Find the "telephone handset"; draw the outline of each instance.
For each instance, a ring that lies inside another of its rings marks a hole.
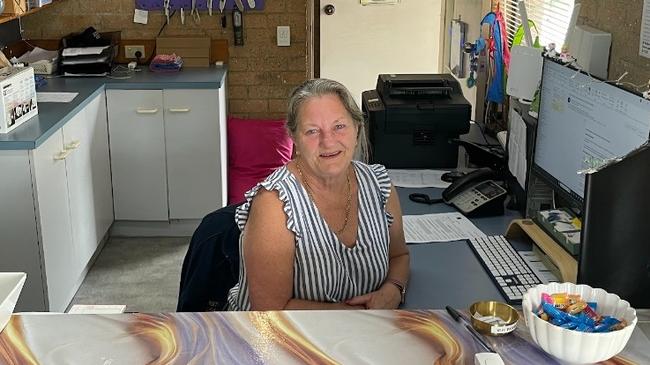
[[[458,179],[442,192],[442,197],[444,202],[457,208],[462,213],[467,216],[484,216],[499,215],[503,214],[504,206],[504,201],[507,195],[507,191],[491,179],[496,177],[494,171],[488,168],[480,168]]]

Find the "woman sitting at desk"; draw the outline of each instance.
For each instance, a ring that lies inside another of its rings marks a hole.
[[[287,127],[295,146],[295,159],[274,172],[246,194],[246,202],[237,209],[236,220],[242,232],[240,239],[240,282],[229,291],[228,300],[230,310],[337,309],[395,309],[402,300],[409,273],[409,257],[403,234],[401,210],[397,194],[391,184],[385,167],[353,161],[353,157],[365,157],[367,146],[362,114],[348,90],[338,82],[324,79],[306,81],[291,94],[288,107]]]

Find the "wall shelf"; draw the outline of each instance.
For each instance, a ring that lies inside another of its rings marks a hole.
[[[0,15],[0,24],[2,24],[18,18],[26,16],[47,8],[59,2],[63,1],[65,0],[52,0],[52,3],[44,5],[44,6],[37,8],[31,9],[25,12],[20,14],[6,15]]]

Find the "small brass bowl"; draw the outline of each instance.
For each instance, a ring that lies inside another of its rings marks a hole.
[[[502,336],[515,330],[519,317],[518,312],[512,307],[504,303],[495,301],[483,301],[474,303],[470,306],[469,311],[471,318],[471,324],[480,333],[493,336]],[[489,317],[482,320],[481,317]],[[492,319],[492,321],[487,320]]]

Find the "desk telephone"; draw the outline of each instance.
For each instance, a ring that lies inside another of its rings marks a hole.
[[[473,217],[499,215],[503,214],[504,208],[504,201],[507,195],[507,191],[491,179],[495,177],[494,171],[488,168],[481,168],[470,173],[458,179],[442,192],[442,198],[445,203],[453,206],[466,216]]]

